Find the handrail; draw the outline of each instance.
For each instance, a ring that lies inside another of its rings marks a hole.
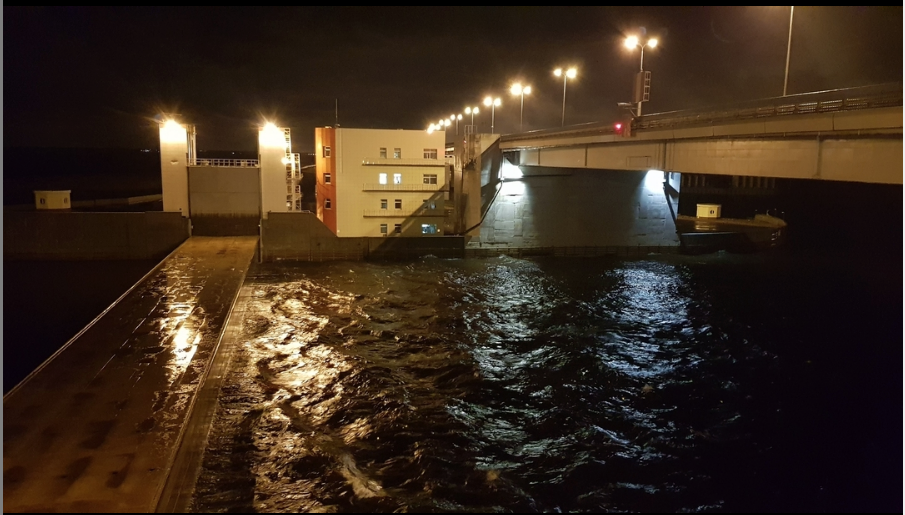
[[[427,191],[431,192],[438,191],[446,191],[446,184],[440,184],[407,183],[397,184],[379,184],[368,183],[363,184],[362,191]]]
[[[848,111],[903,106],[902,84],[893,84],[825,91],[749,101],[722,107],[711,107],[646,115],[632,122],[632,131],[647,129],[665,129],[707,125],[716,123],[794,115]],[[564,128],[543,129],[519,134],[501,135],[500,142],[518,141],[556,136],[599,135],[616,134],[611,122],[591,122]]]
[[[375,209],[363,210],[363,217],[392,217],[396,218],[403,217],[440,217],[445,216],[445,209],[426,209],[419,207],[420,208],[406,210],[400,209]]]
[[[445,159],[405,158],[367,158],[362,161],[362,165],[369,166],[445,166]]]
[[[188,166],[202,166],[225,167],[259,167],[259,161],[256,159],[233,159],[211,158],[194,158],[189,160]]]

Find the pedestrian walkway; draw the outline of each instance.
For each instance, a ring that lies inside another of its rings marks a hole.
[[[3,507],[5,512],[154,512],[180,441],[183,428],[219,343],[221,331],[253,257],[257,243],[257,237],[208,238],[197,236],[186,241],[131,291],[51,359],[3,398]],[[5,341],[5,345],[28,345],[28,341]]]

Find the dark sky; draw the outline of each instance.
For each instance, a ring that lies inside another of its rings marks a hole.
[[[640,55],[621,46],[626,35],[646,33],[661,40],[658,48],[645,51],[645,69],[652,72],[651,101],[644,106],[645,114],[782,95],[789,17],[788,7],[401,8],[296,8],[274,9],[202,8],[26,8],[5,6],[4,11],[4,146],[153,147],[157,142],[156,126],[150,120],[160,112],[175,112],[198,127],[200,149],[249,150],[256,148],[255,127],[266,117],[293,129],[294,150],[305,152],[313,148],[313,126],[334,124],[334,100],[339,102],[339,123],[344,127],[424,129],[432,121],[478,103],[489,93],[503,98],[495,114],[496,133],[518,131],[519,103],[507,90],[515,79],[533,85],[533,94],[525,99],[525,130],[559,126],[562,106],[562,80],[551,75],[555,66],[577,65],[580,75],[567,87],[566,124],[609,120],[621,115],[615,103],[628,100]],[[797,7],[795,11],[789,85],[789,94],[902,81],[903,8],[899,7]],[[475,118],[489,131],[490,112]]]

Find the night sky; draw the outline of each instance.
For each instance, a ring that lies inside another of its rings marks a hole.
[[[659,38],[658,48],[645,50],[644,67],[652,72],[651,100],[643,107],[646,114],[782,95],[789,21],[789,7],[387,8],[289,8],[283,9],[189,8],[4,8],[4,146],[34,146],[150,148],[158,145],[154,116],[161,112],[178,112],[182,121],[197,124],[200,150],[254,150],[256,126],[266,117],[293,129],[294,151],[311,151],[314,126],[334,125],[334,102],[338,100],[341,127],[425,129],[430,122],[478,104],[490,93],[504,101],[495,114],[496,133],[518,131],[519,103],[507,90],[516,79],[533,86],[524,108],[525,130],[560,126],[563,81],[551,74],[556,66],[578,66],[578,77],[567,86],[566,124],[611,120],[623,114],[615,103],[629,100],[633,75],[639,65],[639,53],[626,50],[621,43],[630,34]],[[903,8],[895,7],[798,7],[794,9],[789,94],[902,81]],[[490,112],[482,106],[476,121],[489,132]]]

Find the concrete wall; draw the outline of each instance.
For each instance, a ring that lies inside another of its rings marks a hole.
[[[260,213],[260,191],[259,168],[217,167],[189,167],[190,212],[193,218],[199,215],[241,215],[258,217]]]
[[[189,167],[190,203],[192,234],[199,236],[255,236],[259,235],[260,207],[260,181],[258,168],[217,167]]]
[[[588,170],[574,170],[570,176],[547,175],[541,170],[529,170],[526,178],[519,180],[505,180],[480,229],[480,236],[469,243],[469,247],[562,247],[585,246],[669,246],[678,244],[675,226],[664,191],[662,173]]]
[[[105,259],[155,259],[163,256],[175,248],[188,237],[188,221],[177,212],[99,213],[69,212],[6,212],[3,218],[4,259],[56,260]]]
[[[312,213],[272,213],[268,219],[263,221],[262,254],[263,261],[287,260],[315,261],[341,259],[386,259],[418,256],[431,254],[441,257],[461,257],[464,246],[464,239],[460,237],[438,237],[432,238],[388,236],[375,238],[363,237],[337,237]]]

